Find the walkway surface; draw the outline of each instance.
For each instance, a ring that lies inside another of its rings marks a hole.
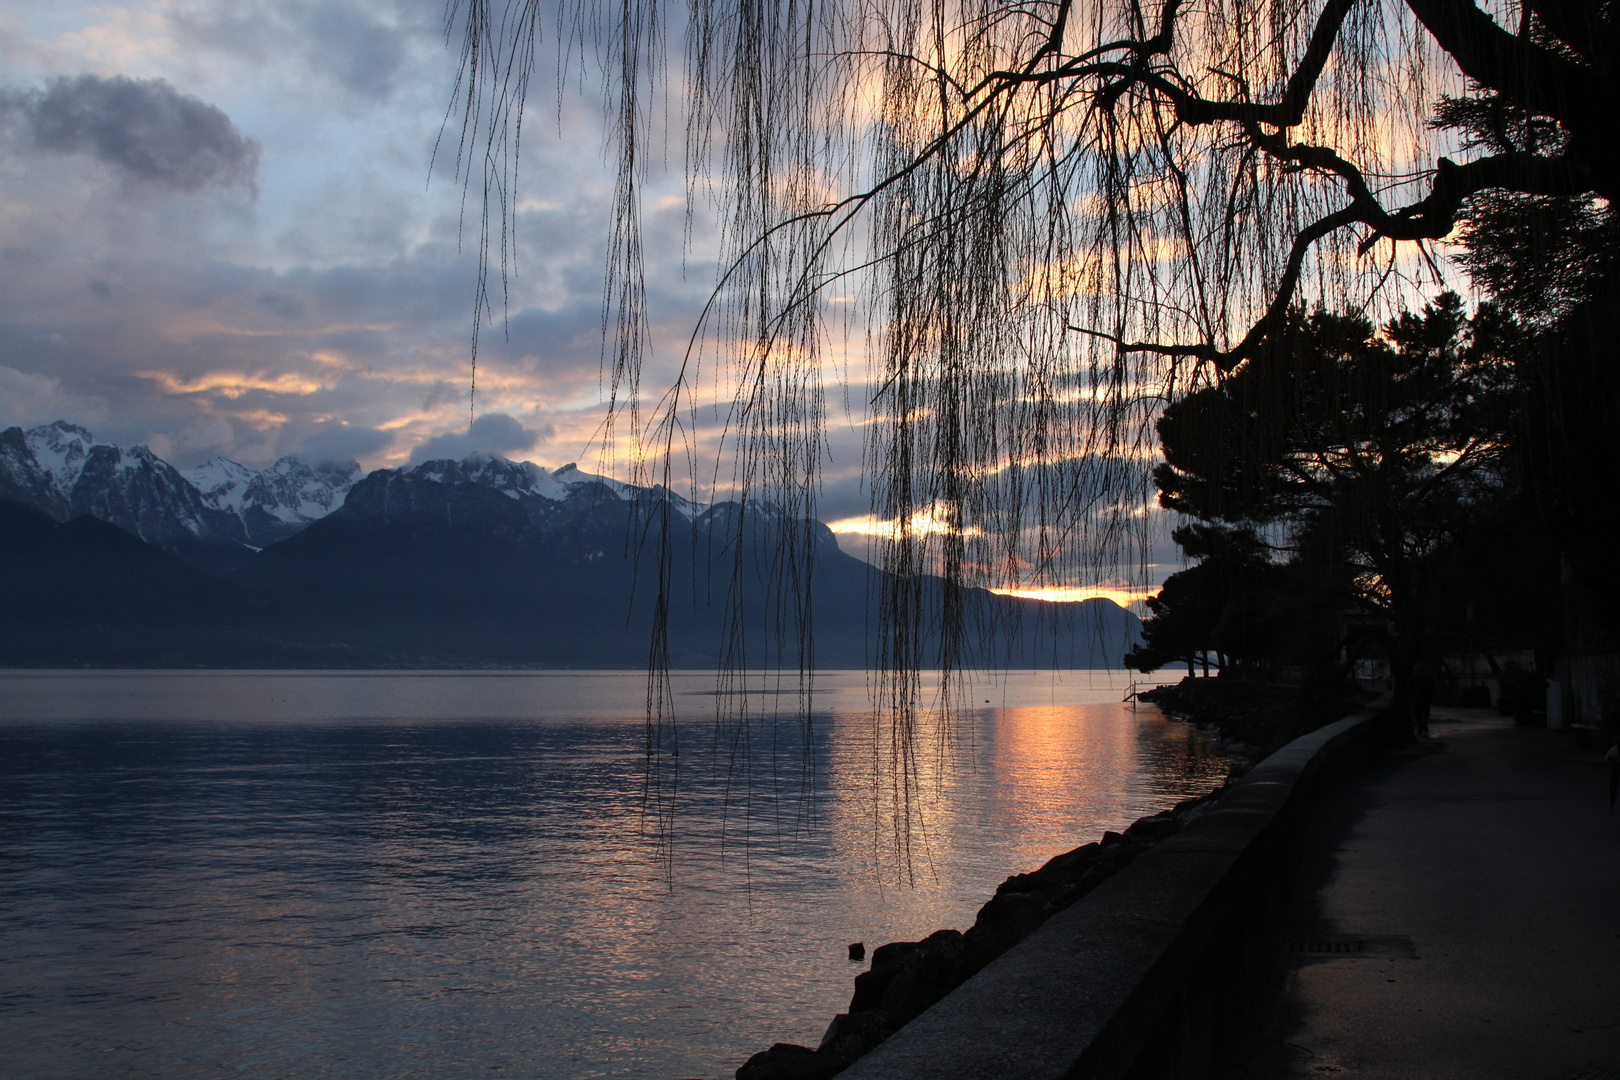
[[[1278,1014],[1245,1071],[1244,1080],[1341,1077],[1447,1080],[1620,1080],[1620,813],[1607,807],[1607,766],[1596,752],[1578,750],[1570,733],[1519,728],[1485,710],[1436,710],[1431,739],[1385,758],[1325,808],[1313,840],[1306,895],[1289,934],[1297,952]]]

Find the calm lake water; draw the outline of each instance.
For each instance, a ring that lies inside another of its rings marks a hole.
[[[8,1077],[721,1077],[774,1041],[814,1043],[852,993],[847,943],[916,939],[942,927],[966,928],[1002,878],[1220,783],[1227,765],[1198,731],[1122,704],[1123,676],[1086,672],[975,679],[971,704],[945,731],[923,716],[908,785],[861,673],[818,676],[808,757],[793,678],[752,697],[746,725],[718,716],[713,673],[673,678],[680,753],[667,729],[649,756],[643,674],[454,673],[0,672],[0,1075]]]

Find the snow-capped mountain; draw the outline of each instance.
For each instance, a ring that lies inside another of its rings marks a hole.
[[[98,444],[85,428],[61,423],[0,432],[0,665],[282,666],[286,667],[645,666],[656,633],[678,667],[710,667],[723,661],[770,667],[805,663],[813,627],[815,664],[858,668],[873,662],[877,570],[840,551],[830,531],[766,503],[694,505],[673,495],[588,474],[571,465],[553,471],[488,454],[374,472],[357,482],[355,466],[312,467],[294,457],[260,471],[223,459],[182,474],[143,448]],[[1004,641],[975,632],[956,646],[1016,666],[1110,666],[1137,637],[1135,617],[1105,600],[1053,606],[969,590]],[[260,549],[204,540],[242,536],[257,514],[296,534]],[[944,602],[939,579],[923,578],[918,596],[936,607]],[[800,580],[816,594],[799,619],[790,600]],[[780,564],[789,542],[802,579]],[[796,530],[808,524],[816,534],[808,554]],[[688,520],[674,522],[647,507],[667,506]]]
[[[614,479],[584,472],[573,462],[551,472],[530,462],[514,462],[497,454],[475,453],[459,461],[444,459],[428,461],[401,471],[403,475],[415,480],[429,480],[446,484],[469,483],[499,491],[517,501],[536,496],[555,502],[565,501],[579,489],[588,485],[597,485],[600,492],[619,500],[631,500],[649,492],[645,489]],[[690,520],[703,508],[673,493],[669,497],[673,509]]]
[[[292,535],[339,507],[350,489],[365,475],[355,462],[314,465],[296,456],[284,456],[266,469],[257,470],[222,457],[182,473],[209,505],[238,519],[248,544],[261,548]]]
[[[206,561],[232,563],[245,546],[260,549],[292,536],[341,507],[365,474],[355,462],[316,465],[291,455],[261,470],[221,457],[197,467],[181,471],[158,458],[144,445],[125,447],[97,442],[89,429],[63,421],[26,430],[16,427],[0,431],[0,498],[29,505],[61,523],[84,514],[114,524],[156,546],[192,557],[207,549]],[[530,462],[515,462],[497,454],[475,453],[461,460],[435,460],[385,474],[450,486],[468,485],[497,491],[547,518],[581,504],[577,496],[625,502],[656,493],[632,485],[584,472],[572,463],[551,472]],[[690,521],[704,508],[671,493],[670,506]]]
[[[85,514],[120,527],[146,541],[171,551],[194,550],[200,545],[263,547],[292,535],[340,506],[346,494],[364,474],[356,463],[314,465],[291,455],[260,471],[222,457],[184,472],[159,459],[144,444],[127,447],[97,442],[89,429],[63,421],[26,430],[13,427],[0,433],[0,496],[39,509],[60,522]]]
[[[538,496],[557,501],[567,497],[571,485],[561,482],[543,468],[528,462],[514,462],[497,454],[475,453],[460,461],[445,459],[427,461],[403,471],[409,477],[449,484],[470,483],[500,491],[512,499],[520,499],[525,496]]]
[[[84,514],[116,525],[148,542],[172,551],[201,544],[239,544],[246,539],[239,521],[205,502],[198,490],[173,467],[142,445],[126,447],[96,442],[88,429],[62,421],[26,430],[14,427],[0,433],[0,496],[30,505],[61,522]]]
[[[4,470],[7,480],[28,492],[63,518],[69,513],[74,485],[95,442],[89,430],[59,420],[54,424],[25,431],[16,427],[4,433],[4,450],[0,452],[0,469]]]
[[[222,457],[216,457],[205,465],[180,471],[183,476],[194,485],[209,504],[239,515],[244,503],[247,488],[259,475],[259,471]]]
[[[610,478],[584,472],[578,468],[577,463],[569,463],[552,472],[552,478],[569,489],[581,484],[600,484],[608,491],[622,499],[632,498],[644,489]]]

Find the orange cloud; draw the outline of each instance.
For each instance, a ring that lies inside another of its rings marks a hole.
[[[154,371],[137,373],[141,377],[153,380],[169,393],[180,394],[216,393],[227,398],[236,398],[253,390],[304,396],[328,389],[326,384],[297,373],[289,372],[273,375],[232,372],[214,372],[188,379],[168,372]]]

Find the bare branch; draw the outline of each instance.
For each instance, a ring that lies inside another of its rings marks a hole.
[[[1268,124],[1280,128],[1296,127],[1301,122],[1317,82],[1333,52],[1344,20],[1358,0],[1329,0],[1318,19],[1308,46],[1290,78],[1283,94],[1276,102],[1267,104],[1244,101],[1221,101],[1202,98],[1162,79],[1155,79],[1155,84],[1175,102],[1179,118],[1185,123],[1202,125],[1222,121]]]

